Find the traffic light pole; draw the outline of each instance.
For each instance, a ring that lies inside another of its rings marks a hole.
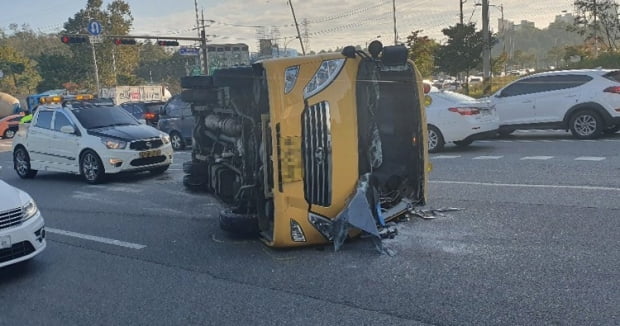
[[[94,68],[95,72],[96,90],[96,94],[99,95],[100,89],[100,84],[98,71],[98,67],[97,63],[95,46],[93,42],[91,42],[91,46],[93,57]]]

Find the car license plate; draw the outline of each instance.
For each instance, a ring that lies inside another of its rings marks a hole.
[[[11,241],[11,237],[9,236],[3,236],[1,237],[0,238],[0,249],[2,249],[11,248],[12,244]]]
[[[140,158],[147,158],[151,157],[160,156],[161,154],[161,150],[151,150],[149,151],[144,151],[139,153]]]

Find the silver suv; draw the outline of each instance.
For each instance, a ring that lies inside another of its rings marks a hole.
[[[540,73],[521,78],[506,86],[490,97],[489,101],[496,109],[500,119],[499,135],[507,135],[518,129],[557,129],[570,130],[574,137],[584,139],[598,138],[602,133],[614,133],[620,130],[620,70],[591,69],[593,70],[576,70],[556,71]]]

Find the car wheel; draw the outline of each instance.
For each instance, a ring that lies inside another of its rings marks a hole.
[[[499,136],[502,137],[506,137],[512,134],[515,130],[516,129],[500,129],[498,132]]]
[[[167,171],[169,169],[170,165],[166,165],[164,166],[163,166],[151,169],[149,172],[154,175],[160,175]]]
[[[98,155],[94,151],[88,150],[82,156],[80,162],[80,170],[82,175],[86,182],[92,184],[96,184],[100,183],[104,180],[105,176],[105,172],[104,167]]]
[[[460,141],[454,141],[454,144],[460,147],[466,147],[472,144],[473,142],[473,140],[464,140]]]
[[[443,137],[439,129],[434,126],[428,126],[428,150],[430,153],[434,153],[438,152],[442,150],[445,144]]]
[[[574,114],[570,120],[570,129],[572,134],[575,138],[582,139],[591,139],[599,137],[603,130],[603,122],[599,115],[595,112],[590,110],[584,110],[578,112]]]
[[[31,178],[35,177],[38,171],[31,169],[29,154],[27,152],[23,147],[17,147],[14,152],[14,167],[19,177],[24,179]]]
[[[219,219],[219,224],[221,229],[228,232],[239,235],[247,236],[251,235],[255,235],[259,233],[258,220],[257,216],[253,214],[242,214],[234,213],[232,210],[228,209],[220,212]]]
[[[171,132],[170,135],[171,143],[173,150],[178,151],[178,150],[182,150],[185,148],[185,144],[183,139],[181,135],[177,132]]]
[[[13,138],[15,135],[15,131],[11,129],[8,129],[4,132],[3,137],[3,138],[7,139],[8,138]]]

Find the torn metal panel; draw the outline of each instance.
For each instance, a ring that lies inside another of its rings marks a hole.
[[[342,212],[338,215],[334,221],[332,231],[334,242],[334,247],[336,251],[340,249],[347,237],[350,227],[359,229],[367,233],[380,241],[381,239],[377,225],[376,212],[377,212],[376,205],[374,200],[370,201],[369,199],[374,197],[370,181],[370,174],[364,174],[358,181],[355,193]]]

